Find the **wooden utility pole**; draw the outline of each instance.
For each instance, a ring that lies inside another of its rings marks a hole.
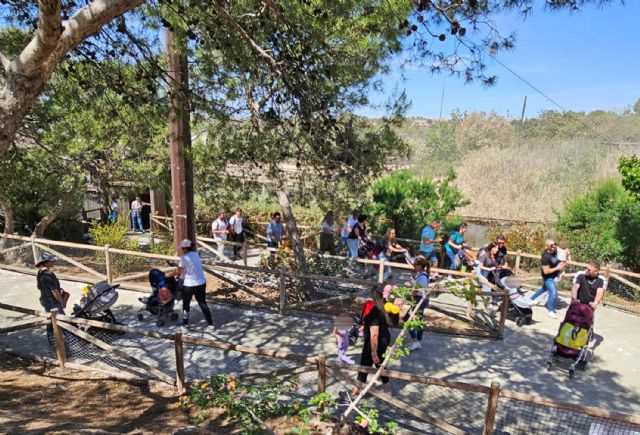
[[[177,247],[182,239],[189,239],[195,242],[195,233],[193,187],[193,175],[190,151],[191,149],[190,114],[188,92],[189,87],[188,78],[188,67],[184,46],[169,28],[165,28],[168,63],[168,72],[169,90],[168,94],[171,168],[173,210],[174,226],[174,242]]]
[[[527,101],[527,96],[525,96],[524,99],[521,115],[521,123],[525,122],[524,121],[525,114]]]

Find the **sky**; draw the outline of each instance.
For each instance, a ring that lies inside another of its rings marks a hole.
[[[608,110],[621,112],[640,98],[640,0],[627,0],[624,5],[617,2],[606,7],[584,6],[580,12],[548,12],[539,7],[527,19],[515,14],[505,14],[495,18],[499,30],[504,34],[517,31],[516,49],[498,54],[498,59],[565,109],[579,111]],[[452,110],[457,108],[463,111],[494,111],[501,115],[520,118],[524,97],[528,96],[525,117],[534,117],[544,110],[562,110],[494,61],[488,59],[488,73],[497,75],[497,85],[487,88],[480,83],[464,84],[464,80],[446,75],[434,75],[427,69],[407,69],[401,74],[396,66],[389,75],[382,77],[385,90],[383,94],[371,95],[371,101],[381,102],[396,89],[405,89],[411,102],[407,116],[439,118],[442,93],[444,87],[443,118],[448,117]],[[383,112],[372,109],[362,109],[361,114],[369,116],[381,116]]]

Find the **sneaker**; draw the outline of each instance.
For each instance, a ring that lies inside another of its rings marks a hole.
[[[420,343],[419,342],[415,342],[409,347],[409,351],[414,351],[422,348]]]
[[[206,329],[206,332],[213,333],[216,329],[214,325],[212,324],[213,325],[208,325]]]
[[[553,319],[558,319],[558,318],[557,314],[553,311],[547,311],[548,316]]]
[[[141,297],[137,299],[142,303],[145,304],[149,303],[148,302],[149,298],[145,296],[146,297]]]

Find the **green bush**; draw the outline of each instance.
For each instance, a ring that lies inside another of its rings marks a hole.
[[[583,261],[596,260],[607,263],[621,263],[628,267],[637,268],[640,261],[637,256],[640,239],[640,204],[616,181],[604,181],[594,187],[585,194],[566,203],[564,211],[558,215],[556,225],[560,235],[570,242],[574,260]]]
[[[89,231],[96,245],[101,246],[109,245],[112,248],[136,251],[138,250],[138,245],[136,241],[127,237],[129,230],[128,226],[121,220],[112,224],[98,224],[91,227]]]
[[[372,185],[369,194],[370,200],[362,208],[369,217],[371,227],[376,233],[383,234],[388,227],[395,228],[398,237],[415,238],[419,235],[422,227],[434,218],[445,219],[457,208],[468,204],[458,189],[453,183],[455,179],[455,174],[451,172],[441,180],[435,180],[416,177],[408,171],[399,171],[389,176],[377,179]]]

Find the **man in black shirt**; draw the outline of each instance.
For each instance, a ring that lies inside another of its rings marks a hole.
[[[604,277],[599,275],[600,265],[597,261],[591,261],[586,267],[585,271],[578,273],[574,279],[571,294],[572,292],[572,303],[588,304],[591,308],[595,310],[601,301],[604,295],[604,290],[606,286]]]
[[[541,257],[541,271],[543,282],[543,286],[536,291],[531,297],[531,300],[534,300],[544,292],[548,291],[547,311],[549,316],[554,319],[558,318],[555,312],[554,306],[556,293],[555,281],[565,267],[565,263],[558,260],[555,242],[549,238],[545,243],[545,250]]]
[[[498,252],[495,257],[495,260],[498,265],[502,265],[507,256],[508,251],[506,245],[506,239],[504,235],[500,235],[496,238],[495,242],[498,246]]]

